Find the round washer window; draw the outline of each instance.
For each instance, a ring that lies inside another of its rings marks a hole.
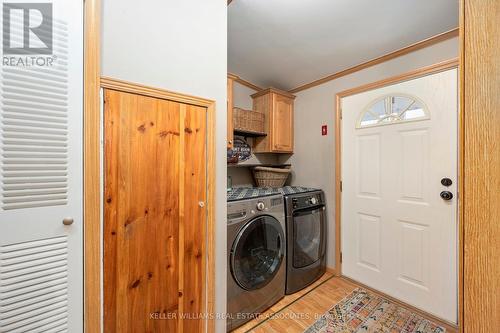
[[[265,215],[257,217],[246,224],[240,231],[233,244],[231,252],[231,270],[234,278],[241,287],[247,290],[255,290],[263,287],[271,281],[278,271],[283,259],[283,245],[284,234],[281,226],[278,220],[270,216]]]

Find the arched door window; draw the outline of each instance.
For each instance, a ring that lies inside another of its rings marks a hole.
[[[423,102],[412,96],[400,94],[401,95],[389,95],[378,99],[369,105],[362,113],[357,123],[356,128],[363,128],[411,121],[431,119],[429,113]]]

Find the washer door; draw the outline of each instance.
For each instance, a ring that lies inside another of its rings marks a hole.
[[[261,288],[268,284],[274,277],[278,271],[283,260],[284,254],[283,247],[284,233],[281,225],[278,220],[273,217],[267,215],[263,215],[255,218],[248,222],[239,232],[233,244],[231,251],[231,270],[233,277],[240,287],[247,290],[253,290]]]

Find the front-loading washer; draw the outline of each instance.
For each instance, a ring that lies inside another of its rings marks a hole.
[[[284,297],[285,293],[286,273],[286,253],[285,220],[283,196],[280,194],[228,202],[227,241],[228,259],[227,282],[227,331],[232,330],[252,319]]]

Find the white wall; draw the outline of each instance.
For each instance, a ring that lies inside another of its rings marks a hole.
[[[335,239],[334,221],[335,213],[335,141],[334,122],[335,112],[335,95],[342,91],[393,76],[436,63],[458,57],[458,38],[454,38],[412,53],[340,78],[298,93],[295,102],[295,145],[294,154],[287,160],[281,161],[291,163],[293,168],[292,184],[321,188],[325,191],[327,202],[329,224],[328,239],[328,267],[334,267]],[[328,136],[321,136],[321,127],[324,124],[328,125]]]
[[[250,96],[258,91],[253,89],[239,83],[235,81],[233,85],[233,101],[234,107],[238,107],[243,109],[252,110],[253,106],[253,100]]]
[[[215,100],[216,104],[216,209],[216,297],[215,310],[219,313],[226,313],[226,149],[226,125],[227,31],[227,2],[220,0],[192,0],[188,1],[170,0],[144,0],[140,2],[132,0],[104,0],[103,4],[102,55],[102,75]],[[216,321],[216,332],[225,332],[225,320]]]

